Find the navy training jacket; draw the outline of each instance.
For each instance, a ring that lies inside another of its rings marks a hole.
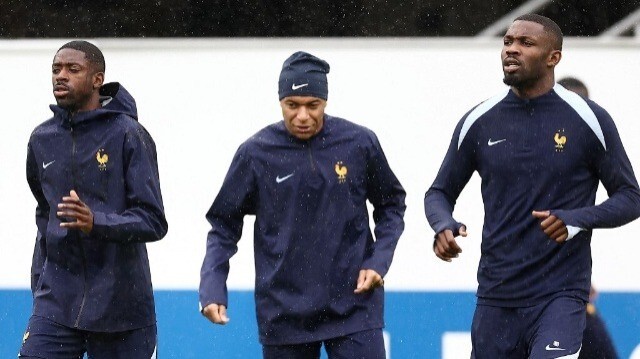
[[[557,84],[548,93],[533,99],[521,99],[509,90],[487,100],[465,115],[457,125],[448,151],[436,178],[424,199],[425,210],[429,223],[436,233],[449,229],[457,234],[461,224],[451,216],[457,199],[475,170],[479,173],[485,214],[482,234],[481,257],[478,269],[478,303],[504,307],[525,307],[535,305],[560,295],[577,297],[587,302],[591,277],[591,257],[590,242],[593,229],[620,226],[640,217],[640,189],[612,118],[606,111],[591,100],[586,100]],[[545,235],[538,220],[532,216],[532,210],[548,210],[564,222],[573,238],[560,245]],[[603,184],[610,198],[595,206],[596,192],[599,182]]]
[[[206,216],[212,227],[208,235],[206,256],[201,270],[200,303],[203,308],[212,303],[228,305],[226,282],[229,270],[229,259],[237,250],[237,243],[241,236],[244,215],[255,214],[254,245],[256,273],[255,296],[260,342],[267,345],[293,344],[317,341],[384,326],[383,317],[384,289],[379,287],[365,294],[354,294],[359,270],[372,269],[384,277],[389,268],[397,242],[404,228],[405,192],[389,166],[375,134],[370,130],[342,119],[326,115],[323,129],[308,141],[299,140],[289,134],[282,121],[264,128],[239,147],[220,191]],[[367,200],[374,206],[375,241],[370,229]]]
[[[100,89],[102,107],[92,111],[80,112],[71,117],[67,111],[55,105],[49,106],[55,115],[40,125],[33,131],[28,144],[27,177],[31,190],[37,201],[36,222],[38,230],[32,268],[33,314],[46,318],[68,327],[99,332],[119,332],[143,327],[155,324],[155,309],[149,265],[145,242],[160,240],[166,234],[168,226],[165,218],[160,188],[155,145],[150,135],[137,121],[136,104],[130,94],[119,83],[109,83]],[[68,230],[59,226],[61,220],[56,214],[57,206],[74,188],[81,200],[91,208],[94,216],[94,227],[89,235],[77,230]]]

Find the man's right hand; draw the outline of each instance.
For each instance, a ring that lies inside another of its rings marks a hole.
[[[462,251],[456,242],[452,230],[447,229],[437,234],[434,242],[433,249],[437,257],[444,261],[451,262],[453,258],[457,258]],[[467,237],[466,226],[462,225],[459,230],[459,235],[463,237]]]
[[[226,306],[219,304],[213,303],[208,305],[202,310],[202,314],[212,322],[215,324],[225,325],[229,322],[229,318],[227,317],[226,310]]]

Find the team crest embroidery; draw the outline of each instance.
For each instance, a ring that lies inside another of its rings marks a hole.
[[[347,166],[343,165],[343,161],[338,161],[335,165],[335,171],[338,176],[338,183],[344,183],[346,180],[347,173],[348,171]]]
[[[108,154],[104,153],[104,149],[100,149],[96,154],[96,159],[98,163],[98,166],[101,171],[105,171],[107,166],[108,158],[109,160]]]
[[[555,151],[557,152],[561,152],[563,151],[567,141],[567,137],[564,134],[564,129],[561,129],[556,132],[554,136],[554,140],[556,144],[555,147]]]

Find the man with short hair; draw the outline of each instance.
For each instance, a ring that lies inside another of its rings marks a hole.
[[[119,83],[104,84],[105,62],[102,52],[94,45],[85,41],[72,41],[62,46],[55,55],[52,66],[52,83],[57,105],[50,105],[54,116],[35,128],[29,140],[27,162],[27,179],[37,203],[36,212],[37,236],[32,268],[33,309],[19,354],[19,358],[81,358],[85,352],[91,359],[136,358],[144,359],[155,358],[156,338],[156,318],[150,271],[145,242],[160,240],[168,232],[160,190],[155,145],[150,135],[138,122],[135,101]]]
[[[206,216],[212,227],[208,234],[206,254],[201,272],[200,301],[203,315],[216,324],[227,324],[227,280],[230,258],[237,250],[245,215],[255,214],[254,245],[256,280],[255,297],[260,340],[265,358],[319,358],[323,343],[330,358],[385,358],[383,335],[383,277],[388,271],[397,242],[404,228],[405,192],[389,166],[375,134],[371,130],[325,113],[328,88],[326,75],[329,71],[328,63],[308,53],[296,52],[284,62],[279,81],[279,96],[284,120],[264,128],[241,145],[235,155],[221,189]],[[370,230],[367,200],[374,206],[375,239]]]
[[[570,91],[572,91],[578,94],[584,98],[589,98],[589,93],[588,89],[584,83],[580,80],[574,77],[565,77],[558,80],[557,82],[565,88]]]
[[[466,226],[453,218],[452,214],[456,200],[475,170],[481,177],[485,213],[478,278],[477,305],[472,324],[472,358],[577,358],[580,352],[590,285],[591,269],[590,239],[592,229],[622,226],[640,216],[640,192],[637,181],[613,121],[607,112],[595,103],[555,84],[554,69],[561,59],[562,32],[552,20],[539,15],[522,15],[514,21],[503,38],[502,61],[505,83],[511,88],[480,104],[465,115],[456,127],[451,144],[437,176],[425,197],[425,210],[429,223],[436,233],[433,250],[441,260],[450,261],[462,252],[454,238],[467,235]],[[594,205],[598,182],[602,182],[610,196],[604,203]]]

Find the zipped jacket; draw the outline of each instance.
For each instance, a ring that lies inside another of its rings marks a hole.
[[[100,332],[119,332],[148,326],[155,323],[155,312],[150,271],[145,242],[157,241],[164,237],[168,228],[164,213],[159,181],[155,144],[146,130],[138,123],[135,101],[118,82],[103,85],[100,91],[102,107],[93,111],[79,112],[72,116],[64,109],[51,104],[54,116],[37,127],[30,136],[27,159],[27,180],[37,201],[36,213],[37,235],[32,267],[33,315],[44,317],[68,327]],[[95,222],[89,235],[78,230],[62,228],[59,224],[66,219],[56,216],[57,206],[72,188],[93,213]]]
[[[522,99],[509,89],[475,107],[457,125],[449,148],[436,179],[424,198],[425,214],[436,234],[450,228],[456,235],[462,225],[452,215],[458,197],[475,171],[480,177],[485,216],[482,234],[481,255],[477,276],[479,285],[477,292],[478,304],[505,307],[525,307],[534,306],[559,296],[571,296],[587,301],[591,282],[591,236],[594,229],[622,226],[640,216],[640,189],[630,162],[612,118],[602,107],[556,84],[548,93],[532,99]],[[548,210],[566,225],[569,239],[560,245],[543,232],[539,219],[533,217],[532,212]],[[601,181],[610,198],[596,205],[596,192]]]
[[[288,133],[283,120],[265,128],[241,145],[236,154],[219,193],[206,216],[212,227],[208,235],[206,256],[201,270],[200,303],[203,308],[212,303],[228,305],[226,282],[229,270],[229,259],[237,250],[245,215],[255,215],[254,244],[256,279],[255,297],[260,341],[266,345],[296,344],[338,337],[365,330],[383,327],[384,290],[381,286],[363,294],[354,294],[360,269],[373,269],[383,277],[390,267],[397,242],[404,228],[405,192],[389,165],[376,136],[371,130],[342,119],[325,115],[324,124],[320,132],[309,140],[300,140]],[[374,206],[373,219],[375,223],[375,240],[370,228],[367,200]]]

